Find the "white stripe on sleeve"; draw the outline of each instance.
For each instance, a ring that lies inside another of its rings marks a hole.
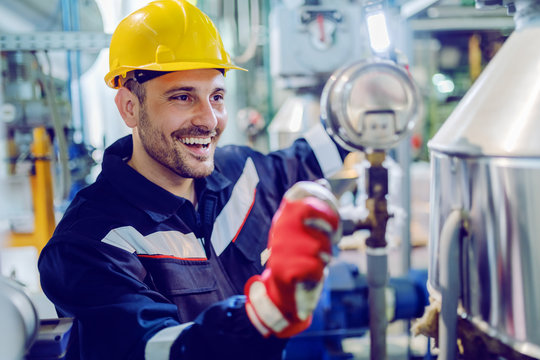
[[[218,257],[232,241],[237,233],[242,227],[250,211],[252,205],[255,199],[255,192],[259,179],[255,166],[252,159],[248,158],[246,162],[241,176],[235,185],[230,198],[225,206],[215,221],[212,234],[212,244]]]
[[[339,152],[335,144],[325,130],[322,124],[319,123],[305,133],[304,137],[314,152],[325,178],[330,177],[336,173],[342,168],[343,162],[339,154]]]
[[[139,255],[162,255],[171,256],[183,259],[206,259],[206,255],[203,247],[193,232],[186,234],[179,231],[160,231],[144,236],[131,226],[123,226],[110,231],[101,241],[108,244]]]

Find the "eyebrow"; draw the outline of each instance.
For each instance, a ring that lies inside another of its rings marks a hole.
[[[163,95],[167,96],[179,91],[184,91],[191,92],[195,90],[195,89],[196,88],[187,86],[185,87],[175,87],[170,89],[163,94]]]
[[[197,89],[195,87],[187,86],[184,87],[177,87],[170,89],[163,94],[164,96],[168,96],[176,92],[181,91],[192,92],[196,90]],[[213,89],[212,93],[219,92],[226,92],[226,89],[221,87],[217,87]]]

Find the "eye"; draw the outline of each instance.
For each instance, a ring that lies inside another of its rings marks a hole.
[[[214,94],[214,96],[213,94],[211,98],[212,100],[213,101],[219,103],[223,102],[224,98],[224,95],[222,94]]]
[[[175,100],[183,102],[191,101],[189,100],[191,99],[189,94],[178,94],[170,97],[171,100]]]

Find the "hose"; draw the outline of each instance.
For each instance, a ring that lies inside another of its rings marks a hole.
[[[69,196],[71,181],[71,176],[69,166],[69,156],[67,146],[67,141],[56,101],[56,95],[51,71],[52,65],[47,51],[44,52],[50,74],[47,79],[43,71],[35,52],[32,53],[38,65],[38,75],[43,87],[45,98],[50,109],[52,121],[58,147],[58,160],[61,168],[60,187],[60,194],[63,200]]]

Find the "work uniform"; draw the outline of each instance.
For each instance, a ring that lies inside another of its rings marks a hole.
[[[39,267],[43,290],[55,305],[60,316],[76,318],[78,343],[71,347],[83,359],[188,359],[193,358],[214,359],[241,358],[278,359],[285,343],[278,339],[263,339],[251,324],[244,310],[243,286],[252,275],[261,273],[269,254],[266,245],[271,220],[286,190],[299,180],[311,180],[331,175],[341,167],[345,152],[337,147],[320,125],[303,139],[297,140],[290,148],[264,155],[247,147],[229,146],[216,148],[215,169],[209,177],[195,180],[197,207],[186,199],[174,195],[146,179],[127,164],[132,152],[132,136],[121,138],[105,151],[101,173],[95,183],[80,191],[70,205],[50,241],[40,254]]]

